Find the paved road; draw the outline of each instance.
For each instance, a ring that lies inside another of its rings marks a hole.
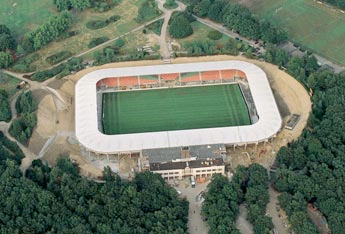
[[[197,183],[195,188],[192,188],[188,179],[184,182],[186,183],[181,183],[177,190],[181,191],[181,196],[186,197],[189,202],[188,224],[188,232],[191,234],[207,234],[208,232],[208,228],[206,224],[202,219],[201,214],[201,204],[200,202],[196,202],[196,198],[198,194],[206,189],[208,183],[205,183],[201,184]],[[184,186],[186,185],[187,187]]]
[[[248,211],[244,204],[241,204],[239,207],[239,214],[236,220],[236,228],[243,234],[252,234],[254,233],[253,229],[253,225],[247,220],[247,215]]]
[[[169,21],[173,12],[178,11],[183,11],[186,7],[183,3],[179,2],[176,3],[178,3],[178,7],[174,9],[167,9],[163,6],[165,2],[165,0],[157,0],[159,10],[160,9],[163,13],[164,11],[164,21],[161,29],[160,42],[160,53],[162,58],[165,59],[170,59],[170,53],[169,46],[167,40],[167,30]]]

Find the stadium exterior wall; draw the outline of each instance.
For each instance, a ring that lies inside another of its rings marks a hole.
[[[239,61],[220,61],[216,62],[192,63],[118,68],[102,69],[87,74],[80,79],[76,85],[75,90],[75,126],[76,136],[80,144],[88,150],[95,153],[110,154],[115,154],[123,152],[134,152],[146,149],[162,148],[186,146],[215,144],[238,145],[256,144],[260,142],[266,141],[275,136],[282,126],[282,120],[276,103],[268,81],[266,75],[262,69],[255,65],[247,62]],[[259,118],[255,124],[244,126],[237,126],[218,128],[192,129],[188,130],[138,133],[118,135],[106,135],[98,130],[97,103],[97,98],[96,85],[99,80],[109,77],[116,77],[146,75],[181,72],[193,72],[217,70],[224,70],[227,69],[235,69],[243,71],[246,75]]]

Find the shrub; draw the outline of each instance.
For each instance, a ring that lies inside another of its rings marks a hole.
[[[93,38],[90,42],[88,46],[88,48],[92,48],[109,40],[109,38],[107,37],[99,37],[97,38]]]
[[[57,66],[52,68],[52,69],[45,70],[34,73],[31,77],[32,80],[41,82],[50,78],[53,77],[58,74],[64,70],[66,65],[65,64],[61,64]]]
[[[125,44],[125,42],[123,38],[120,38],[116,40],[114,44],[115,46],[120,48],[124,46]]]
[[[164,8],[169,9],[174,9],[178,7],[178,5],[175,0],[166,0],[166,3],[163,4]]]
[[[67,58],[72,56],[72,53],[69,51],[61,51],[48,57],[46,59],[47,62],[52,65],[62,61]]]
[[[31,72],[35,70],[36,68],[36,67],[31,65],[31,63],[39,59],[40,57],[40,55],[36,53],[34,53],[34,54],[26,56],[26,57],[19,59],[16,63],[12,68],[13,71],[20,72]]]
[[[208,36],[209,39],[213,40],[217,40],[221,39],[223,35],[219,31],[215,30],[211,30],[213,31],[209,31]]]
[[[94,21],[90,21],[86,23],[86,27],[90,29],[94,29],[93,30],[102,28],[107,26],[109,24],[105,21],[101,20],[92,20]]]
[[[138,11],[138,14],[135,20],[137,21],[135,22],[141,23],[152,19],[160,15],[160,11],[158,10],[156,1],[152,0],[146,0],[145,3],[144,1]]]
[[[118,15],[114,15],[105,20],[95,20],[89,21],[86,23],[86,27],[93,30],[99,29],[107,26],[111,23],[115,22],[121,18],[122,17]]]

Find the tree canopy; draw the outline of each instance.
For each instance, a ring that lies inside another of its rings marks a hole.
[[[132,182],[122,180],[107,167],[104,171],[105,183],[98,183],[79,176],[77,167],[66,157],[59,158],[55,167],[50,168],[39,160],[35,160],[27,171],[24,178],[21,174],[19,164],[9,156],[0,162],[0,219],[1,231],[5,233],[139,233],[171,233],[182,234],[187,233],[188,202],[184,199],[179,199],[176,191],[167,185],[159,175],[148,172],[138,174]]]
[[[278,44],[286,40],[287,36],[286,32],[280,29],[275,27],[268,22],[259,20],[251,13],[247,7],[237,4],[232,3],[226,0],[189,0],[189,5],[187,10],[200,17],[208,17],[212,20],[223,23],[226,27],[238,33],[243,36],[253,40],[258,40],[260,39],[268,43]]]
[[[205,199],[202,208],[202,216],[206,219],[210,229],[210,234],[215,233],[239,233],[235,226],[235,221],[239,212],[239,204],[245,202],[248,206],[248,220],[254,225],[254,233],[258,234],[265,233],[269,233],[273,228],[273,224],[271,218],[266,216],[266,207],[269,200],[268,189],[268,178],[266,169],[258,164],[252,164],[247,168],[243,166],[238,166],[231,182],[225,177],[219,174],[214,175],[211,182],[207,188],[207,192],[203,195]]]
[[[183,15],[172,16],[171,22],[168,28],[169,33],[171,37],[176,38],[184,38],[192,34],[193,32],[193,30],[189,20]]]

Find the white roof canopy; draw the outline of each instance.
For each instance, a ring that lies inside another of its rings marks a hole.
[[[76,85],[75,90],[75,116],[76,136],[80,144],[91,151],[101,153],[114,153],[130,151],[138,151],[145,149],[175,147],[196,145],[217,144],[235,144],[240,145],[248,143],[255,143],[267,140],[275,135],[280,129],[282,124],[282,120],[269,84],[266,75],[262,69],[253,64],[240,61],[220,61],[218,62],[210,62],[179,64],[118,68],[103,69],[92,72],[81,78]],[[96,83],[100,80],[109,77],[116,77],[175,73],[221,70],[234,69],[243,71],[246,75],[259,119],[255,124],[244,126],[240,126],[169,131],[111,135],[105,135],[98,130],[97,109],[97,100]]]

